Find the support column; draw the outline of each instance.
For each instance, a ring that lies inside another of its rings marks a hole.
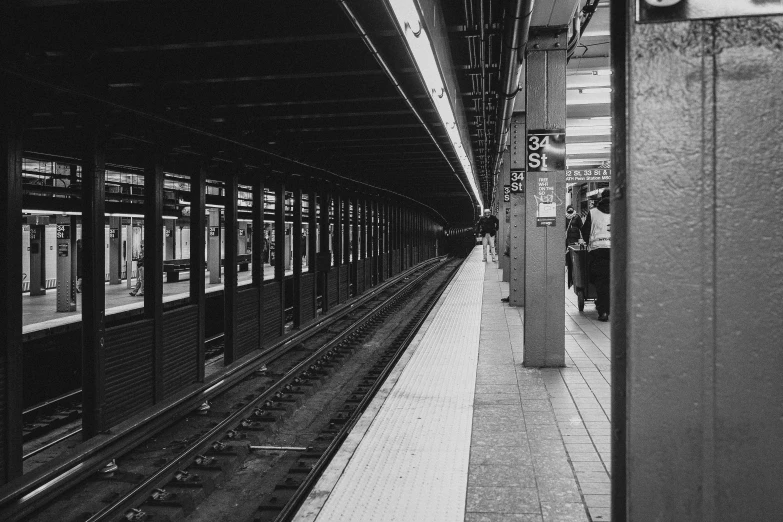
[[[205,263],[204,255],[205,247],[205,215],[206,169],[203,161],[191,167],[190,188],[190,281],[189,285],[190,303],[198,306],[197,341],[197,374],[199,382],[203,382],[205,375]]]
[[[279,333],[283,335],[285,324],[285,220],[285,180],[281,178],[275,192],[274,232],[275,238],[275,259],[274,268],[275,280],[280,283],[280,293],[281,321]]]
[[[210,208],[208,218],[207,255],[207,262],[210,275],[209,280],[210,284],[219,284],[221,281],[221,237],[220,208]]]
[[[21,122],[7,114],[0,113],[0,222],[2,238],[0,242],[0,327],[0,379],[4,385],[0,389],[0,485],[22,474],[22,420],[23,400],[22,365],[23,361],[22,342],[22,294],[21,290],[22,258],[22,202],[23,198],[22,181],[22,143],[23,127]]]
[[[259,348],[263,347],[264,331],[264,299],[263,292],[264,286],[263,282],[264,278],[263,246],[264,232],[264,176],[263,172],[257,172],[252,181],[253,204],[252,211],[252,249],[251,253],[252,269],[252,285],[257,288],[258,294],[258,321],[257,326],[259,334]]]
[[[83,248],[82,319],[82,398],[83,404],[82,435],[85,440],[94,436],[105,429],[103,408],[105,387],[105,351],[104,347],[105,323],[105,288],[104,281],[105,259],[104,234],[105,212],[105,155],[103,129],[100,122],[90,121],[84,126],[85,139],[82,160],[82,244]]]
[[[783,231],[778,210],[783,189],[780,109],[783,80],[782,17],[745,17],[638,25],[634,19],[634,9],[611,6],[613,138],[611,212],[612,462],[612,517],[614,521],[680,520],[717,521],[779,519],[783,509],[780,464],[783,460],[783,349],[783,294],[780,279],[783,269]],[[650,7],[646,9],[678,11],[684,2],[672,8]]]
[[[544,151],[550,156],[548,164],[540,161],[540,171],[534,173],[535,163],[529,162],[525,182],[526,215],[525,226],[525,316],[523,364],[527,367],[557,367],[565,365],[564,318],[564,258],[565,230],[561,220],[564,213],[565,187],[565,169],[564,152],[562,166],[554,161],[555,152]],[[565,134],[566,118],[566,31],[560,28],[537,31],[531,29],[526,62],[526,123],[528,131],[553,130]],[[548,204],[553,204],[554,222],[546,220]],[[533,137],[525,141],[529,146],[538,145]]]
[[[224,202],[225,214],[224,277],[224,362],[227,366],[236,360],[235,342],[236,336],[237,264],[238,223],[237,218],[238,179],[240,173],[243,169],[243,165],[232,165],[225,178],[225,198]]]
[[[352,223],[351,248],[352,259],[351,282],[353,289],[354,295],[357,295],[357,278],[358,274],[357,270],[357,266],[359,255],[359,214],[358,195],[354,192],[351,197],[350,202],[351,200],[352,213],[351,217]]]
[[[109,281],[111,285],[121,284],[122,258],[121,225],[121,218],[117,217],[110,217],[109,222]]]
[[[508,228],[506,232],[508,238],[510,250],[509,269],[509,305],[525,307],[525,296],[526,208],[525,179],[526,151],[525,124],[526,118],[524,113],[514,113],[512,117],[510,127],[510,139],[509,152],[504,155],[504,160],[508,159],[509,179],[515,178],[513,182],[515,191],[521,186],[522,192],[514,192],[510,194],[509,210],[510,214]]]
[[[321,190],[319,220],[318,224],[319,228],[319,254],[318,267],[321,273],[322,310],[326,312],[330,309],[328,296],[329,278],[334,276],[331,272],[331,259],[329,249],[329,209],[331,197],[331,186],[325,181],[321,183]]]
[[[510,176],[511,159],[509,150],[503,151],[503,158],[497,181],[498,187],[498,207],[499,209],[497,217],[500,224],[496,242],[498,251],[499,267],[502,271],[502,280],[505,282],[510,282],[511,258],[511,245],[510,240],[512,227],[511,218],[511,211]],[[515,137],[512,132],[511,137],[512,143]],[[512,116],[512,126],[514,121]]]
[[[301,294],[302,260],[302,254],[301,241],[303,229],[302,224],[302,194],[301,183],[299,180],[292,189],[293,195],[293,213],[291,237],[293,244],[293,308],[293,324],[294,328],[299,328],[302,326],[301,309],[302,311]]]
[[[162,304],[163,290],[163,259],[164,255],[163,234],[163,195],[164,187],[163,158],[159,151],[153,151],[144,172],[144,255],[143,259],[144,267],[144,303],[145,317],[153,320],[153,356],[154,398],[156,402],[163,398],[163,308]],[[99,229],[103,232],[103,226]]]

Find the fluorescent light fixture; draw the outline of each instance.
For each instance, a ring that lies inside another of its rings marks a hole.
[[[566,129],[566,137],[589,136],[597,136],[610,135],[612,127],[609,125],[600,126],[596,125],[597,126],[568,126]]]
[[[482,198],[474,179],[473,169],[464,147],[455,116],[429,37],[421,21],[414,0],[388,0],[401,31],[406,41],[427,89],[464,171],[479,207],[482,207]]]
[[[224,205],[214,204],[206,203],[205,206],[209,208],[225,208]]]
[[[580,94],[571,90],[569,90],[566,95],[566,105],[579,105],[602,104],[609,104],[611,100],[610,93],[606,92],[590,94]]]
[[[106,213],[105,215],[108,217],[119,217],[138,218],[144,218],[143,214],[121,213]]]

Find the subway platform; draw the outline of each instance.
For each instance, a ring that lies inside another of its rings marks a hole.
[[[561,522],[610,520],[610,355],[609,323],[598,322],[592,303],[580,314],[573,291],[565,291],[566,327],[565,331],[566,367],[554,369],[530,369],[522,367],[524,310],[500,301],[509,294],[496,263],[483,263],[477,246],[461,268],[390,377],[361,418],[297,514],[296,522],[360,521]]]

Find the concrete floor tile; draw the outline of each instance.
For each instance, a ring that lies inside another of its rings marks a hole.
[[[611,495],[597,495],[585,494],[584,497],[586,503],[588,507],[593,508],[611,508]]]
[[[503,384],[499,385],[477,385],[475,389],[475,395],[484,394],[513,394],[519,396],[519,389],[516,385],[512,384],[506,385]]]
[[[467,512],[465,518],[465,522],[542,522],[542,517],[539,513],[534,514],[530,513],[526,514],[514,513],[473,513]]]
[[[511,450],[506,447],[477,446],[470,449],[470,466],[511,466],[522,467],[532,465],[532,457],[529,449],[522,447]]]
[[[588,522],[589,520],[585,511],[585,507],[580,503],[565,503],[543,502],[541,504],[542,515],[544,522]]]
[[[521,402],[522,408],[524,412],[534,412],[538,411],[543,412],[548,412],[552,411],[552,406],[549,400],[531,400],[524,396]]]
[[[472,435],[471,444],[472,447],[487,446],[497,446],[520,447],[527,442],[525,432],[505,431],[501,432],[491,431],[474,431]]]
[[[588,508],[589,513],[591,518],[593,522],[611,522],[611,508]]]
[[[582,471],[590,471],[601,472],[606,471],[602,462],[598,461],[572,461],[572,466],[577,472]]]
[[[474,400],[474,405],[520,405],[520,400],[518,395],[504,394],[476,394]]]
[[[578,503],[582,501],[578,486],[573,476],[567,478],[537,477],[537,485],[539,493],[539,499],[543,502]]]
[[[591,453],[575,453],[569,454],[569,458],[570,458],[572,462],[576,463],[577,462],[601,462],[601,458],[597,452]]]
[[[511,487],[536,488],[536,479],[533,466],[473,466],[471,465],[469,469],[468,482],[468,487]]]
[[[577,472],[577,478],[580,484],[583,483],[611,483],[609,475],[605,472]]]
[[[584,495],[610,495],[611,491],[611,484],[602,482],[602,483],[589,482],[585,483],[580,483],[579,486],[581,490]]]
[[[466,512],[499,513],[540,513],[537,490],[533,488],[505,487],[467,487]]]

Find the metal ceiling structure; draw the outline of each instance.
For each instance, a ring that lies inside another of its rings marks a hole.
[[[106,161],[134,166],[152,143],[167,150],[173,159],[194,154],[257,165],[285,164],[290,168],[311,168],[399,193],[429,206],[450,223],[470,222],[476,210],[461,164],[385,0],[194,1],[190,0],[143,1],[17,0],[5,4],[0,33],[0,74],[18,87],[5,98],[7,103],[30,103],[34,115],[25,130],[25,150],[73,157],[84,118],[101,111],[110,137]],[[480,191],[491,195],[495,156],[502,32],[506,10],[515,3],[498,0],[463,0],[459,2],[418,1],[426,16],[443,72],[463,123]],[[609,60],[600,31],[609,23],[596,14],[569,66],[569,82]],[[584,119],[598,113],[587,105],[569,105],[568,118]],[[546,11],[577,0],[537,0],[535,9]]]

